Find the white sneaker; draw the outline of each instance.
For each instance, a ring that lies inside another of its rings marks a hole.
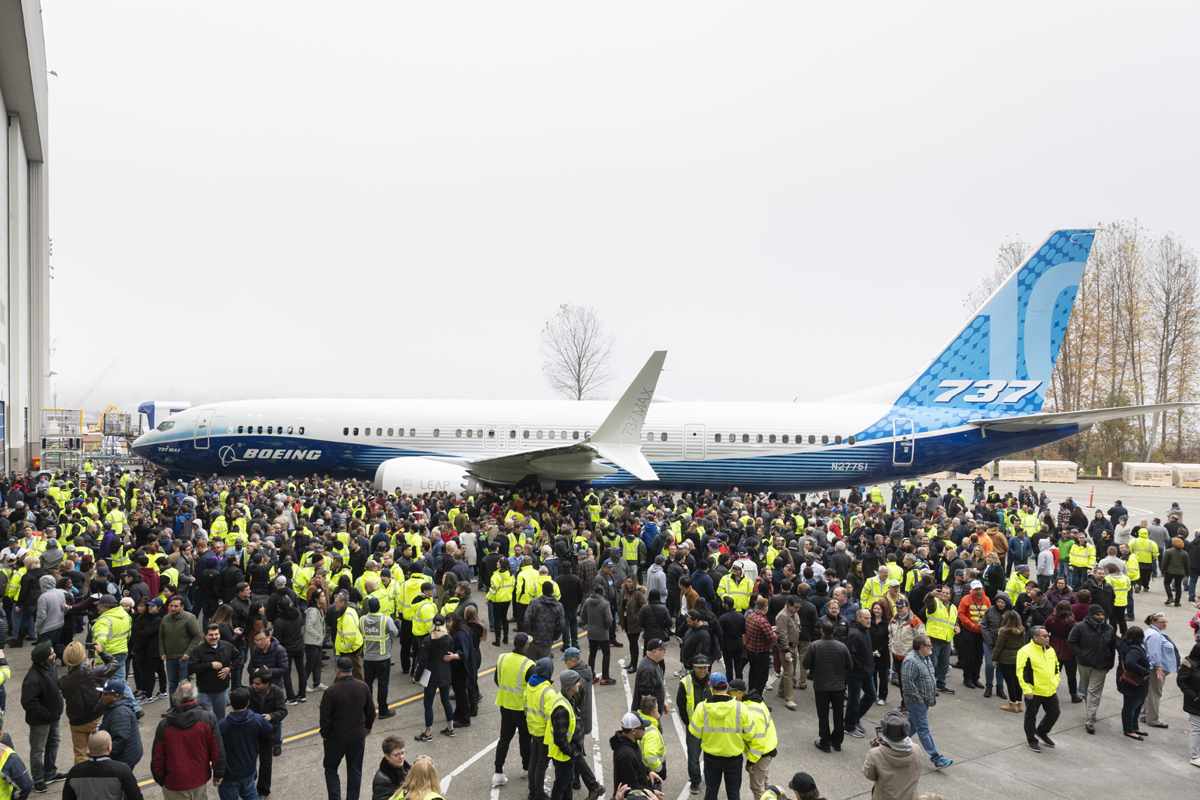
[[[508,783],[508,777],[503,773],[495,773],[492,778],[491,787],[496,788],[502,786]]]
[[[1200,767],[1200,757],[1198,757],[1190,760],[1190,764],[1196,767]]]
[[[881,699],[877,699],[876,703],[874,703],[878,706],[882,706],[887,705],[885,701]]]
[[[327,685],[321,683],[312,688],[311,691],[322,691],[328,689]]]

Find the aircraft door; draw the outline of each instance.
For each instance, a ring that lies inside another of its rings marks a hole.
[[[210,443],[210,416],[207,412],[198,415],[194,430],[194,448],[197,450],[205,450],[209,449]]]
[[[685,459],[694,460],[703,460],[706,455],[706,429],[704,425],[698,424],[684,425],[684,442],[683,447]]]
[[[910,466],[914,463],[915,453],[915,441],[913,420],[904,418],[898,418],[893,421],[894,437],[893,462],[894,466]]]

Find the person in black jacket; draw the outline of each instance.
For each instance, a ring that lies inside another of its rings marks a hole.
[[[563,561],[559,576],[556,581],[560,590],[560,601],[565,615],[564,647],[578,647],[578,610],[584,598],[582,584],[572,565]]]
[[[273,627],[274,636],[285,651],[289,666],[284,675],[284,686],[288,698],[293,704],[306,701],[305,661],[304,654],[303,619],[298,609],[289,596],[283,595],[279,601]],[[291,676],[291,666],[294,666],[297,674],[298,690],[293,687]]]
[[[217,624],[213,623],[207,626],[204,643],[194,648],[189,654],[187,666],[190,675],[194,675],[199,702],[211,711],[218,722],[224,717],[232,676],[235,670],[240,670],[239,654],[233,645],[221,639],[220,628]]]
[[[631,712],[622,717],[620,730],[613,734],[609,741],[613,754],[613,787],[625,785],[631,790],[652,790],[651,772],[643,762],[638,742],[644,734],[643,722],[638,715]]]
[[[743,612],[735,611],[733,597],[726,597],[722,599],[724,611],[717,620],[721,631],[721,642],[724,662],[727,666],[729,676],[741,680],[747,660],[743,644],[743,638],[745,631],[745,617]]]
[[[638,611],[638,620],[644,641],[648,644],[651,640],[657,639],[665,642],[669,639],[672,628],[672,620],[670,612],[664,604],[660,592],[656,589],[651,589],[648,595],[648,603]]]
[[[554,765],[554,777],[550,800],[571,800],[574,777],[573,765],[579,749],[574,740],[570,727],[573,711],[560,704],[556,703],[549,713],[548,728],[555,748],[565,755],[565,759],[560,759],[551,754],[549,760]],[[560,674],[561,695],[570,703],[576,702],[580,692],[581,676],[573,670],[567,669]]]
[[[143,796],[131,769],[120,761],[110,758],[112,742],[108,732],[98,731],[90,735],[88,743],[88,759],[75,765],[65,777],[66,782],[63,789],[62,800],[142,800]]]
[[[1107,622],[1105,610],[1102,606],[1094,604],[1089,607],[1087,617],[1073,626],[1068,635],[1067,642],[1073,649],[1078,670],[1078,686],[1085,696],[1085,728],[1088,734],[1094,734],[1095,722],[1107,677],[1114,663],[1115,651],[1114,628]]]
[[[283,687],[289,672],[289,663],[287,654],[281,643],[264,630],[260,630],[254,634],[252,646],[249,653],[249,661],[248,666],[249,674],[253,675],[265,668],[270,672],[272,683]]]
[[[365,742],[376,717],[376,705],[370,689],[364,682],[353,677],[354,662],[345,656],[337,658],[335,682],[323,694],[320,707],[320,732],[324,747],[323,765],[329,800],[341,800],[339,766],[344,758],[347,766],[346,800],[359,800]]]
[[[59,687],[64,699],[65,710],[70,728],[74,755],[74,763],[80,763],[88,759],[88,736],[95,731],[103,713],[100,701],[101,695],[100,689],[106,679],[116,671],[116,663],[94,668],[86,662],[86,650],[81,642],[73,641],[64,648],[63,660],[69,670],[60,678]]]
[[[108,733],[111,738],[111,758],[124,764],[133,770],[144,754],[137,717],[132,700],[126,697],[127,686],[122,680],[111,678],[105,683],[100,696],[100,702],[103,712],[99,729]]]
[[[257,792],[262,798],[271,794],[273,758],[281,755],[282,743],[282,723],[288,714],[284,690],[272,683],[270,674],[265,668],[251,674],[250,689],[250,708],[264,717],[272,725],[272,733],[260,742]]]
[[[48,783],[64,779],[66,774],[57,771],[56,764],[60,740],[59,723],[64,711],[64,699],[59,686],[53,649],[49,640],[36,644],[31,653],[31,666],[22,680],[21,702],[25,712],[25,720],[29,727],[30,749],[30,765],[35,791],[45,791]]]
[[[852,657],[852,666],[847,676],[847,694],[844,727],[848,734],[857,738],[865,738],[865,731],[859,722],[875,701],[876,695],[871,678],[875,668],[875,660],[870,631],[871,619],[871,610],[860,608],[856,613],[855,621],[850,625],[846,643]]]
[[[659,639],[651,639],[646,644],[646,653],[637,667],[634,686],[631,711],[637,713],[643,696],[651,696],[655,698],[660,715],[666,713],[665,696],[665,686],[662,666],[666,653],[666,643]]]
[[[819,627],[821,639],[810,646],[805,656],[804,667],[808,672],[813,688],[819,724],[819,738],[813,743],[818,749],[828,753],[832,749],[840,752],[844,734],[844,722],[845,692],[847,677],[852,667],[852,657],[846,645],[834,638],[834,625],[829,619],[823,619]],[[830,715],[833,719],[832,731],[830,724]]]
[[[387,736],[382,743],[383,757],[372,782],[372,800],[389,800],[403,784],[411,766],[406,759],[406,747],[403,738],[395,736]]]

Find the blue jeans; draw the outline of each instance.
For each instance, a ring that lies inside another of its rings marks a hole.
[[[248,777],[240,779],[233,779],[226,776],[218,787],[218,795],[220,800],[258,800],[256,785],[258,775],[254,773]]]
[[[168,685],[169,701],[172,706],[175,704],[175,692],[181,682],[187,678],[187,664],[178,658],[167,658],[164,662]]]
[[[1195,602],[1196,588],[1197,582],[1200,577],[1200,575],[1194,574],[1190,574],[1187,578],[1187,589],[1189,602]]]
[[[931,759],[936,759],[939,755],[929,727],[928,714],[928,705],[906,698],[906,707],[911,727],[919,739],[923,748]]]
[[[995,675],[995,666],[992,660],[992,647],[984,639],[983,644],[983,659],[985,675],[985,684],[986,688],[992,688]]]
[[[938,688],[946,688],[946,678],[948,673],[950,660],[951,642],[937,639],[932,639],[933,647],[933,656],[936,684]]]
[[[14,607],[14,623],[12,637],[20,644],[25,639],[36,640],[34,633],[34,626],[36,614],[36,609],[23,610],[21,607]]]
[[[224,718],[228,701],[228,690],[215,693],[198,693],[198,702],[212,712],[218,722]]]

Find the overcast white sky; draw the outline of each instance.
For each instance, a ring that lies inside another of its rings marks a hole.
[[[43,0],[51,82],[52,364],[58,405],[90,409],[157,398],[212,400],[265,396],[549,396],[538,351],[538,329],[560,302],[593,304],[615,335],[614,396],[655,347],[670,350],[660,392],[676,399],[786,399],[821,396],[904,377],[921,369],[961,325],[963,295],[992,265],[997,245],[1008,236],[1037,241],[1053,228],[1131,217],[1200,246],[1200,107],[1195,103],[1200,9],[1195,3],[960,3],[394,3]]]

